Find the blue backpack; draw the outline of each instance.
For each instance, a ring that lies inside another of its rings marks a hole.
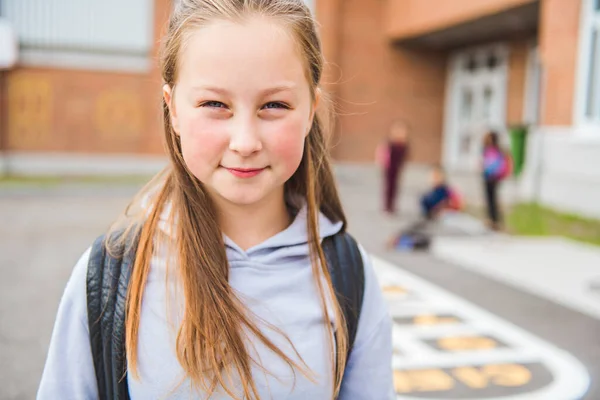
[[[501,180],[507,177],[511,172],[511,161],[509,157],[501,151],[496,149],[490,149],[484,151],[484,174],[486,178],[491,179]]]

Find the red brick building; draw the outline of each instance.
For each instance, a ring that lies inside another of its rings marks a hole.
[[[344,160],[371,160],[373,148],[393,118],[401,117],[409,121],[414,129],[415,160],[431,162],[460,156],[452,153],[451,135],[476,135],[480,132],[458,132],[465,121],[458,121],[461,105],[465,113],[474,112],[472,124],[491,125],[501,130],[510,124],[538,120],[545,124],[570,124],[572,119],[571,101],[574,95],[581,13],[580,0],[454,0],[393,0],[383,1],[355,0],[320,0],[317,5],[317,14],[322,24],[326,52],[331,65],[329,79],[337,83],[330,86],[342,111],[338,131],[342,138],[335,155]],[[545,66],[545,96],[555,100],[545,102],[539,111],[538,98],[526,95],[527,90],[536,90],[538,62]],[[457,138],[465,151],[480,138]]]
[[[5,73],[2,97],[1,146],[8,169],[14,172],[41,173],[46,171],[69,172],[99,172],[112,170],[115,158],[134,168],[130,172],[143,171],[138,155],[159,155],[163,151],[161,139],[162,125],[160,114],[161,79],[156,60],[159,40],[172,6],[171,0],[104,0],[100,2],[93,0],[48,1],[44,0],[0,1],[0,15],[12,22],[20,39],[20,61],[17,68]],[[151,157],[147,163],[149,169],[155,169],[155,157]],[[136,162],[130,162],[132,154],[136,156]]]
[[[508,127],[526,123],[529,127],[526,163],[522,176],[512,184],[513,200],[539,201],[559,209],[600,217],[600,87],[600,0],[318,0],[316,10],[320,21],[326,55],[330,64],[327,80],[339,107],[335,157],[344,161],[371,161],[376,144],[383,136],[392,120],[399,117],[409,121],[413,128],[412,161],[419,163],[441,162],[451,174],[469,178],[456,181],[470,197],[480,195],[478,165],[482,136],[490,127],[502,133],[505,145],[509,144]]]

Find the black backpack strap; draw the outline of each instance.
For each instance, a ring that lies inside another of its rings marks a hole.
[[[341,232],[323,240],[322,245],[328,264],[328,266],[336,296],[345,318],[349,341],[348,342],[348,352],[346,358],[347,362],[349,358],[356,336],[363,301],[365,286],[365,280],[363,260],[360,250],[356,241],[351,235],[345,232]]]
[[[127,252],[123,249],[119,249],[119,257],[114,257],[108,253],[106,247],[106,236],[101,236],[93,243],[88,264],[87,277],[87,305],[91,347],[98,387],[99,399],[104,400],[129,400],[125,343],[125,311],[127,291],[131,271],[135,257],[135,246],[128,246]]]
[[[100,400],[130,400],[127,382],[127,368],[125,342],[125,311],[127,291],[134,261],[137,240],[128,243],[128,249],[119,249],[120,256],[114,257],[106,251],[106,236],[101,236],[93,244],[89,259],[87,275],[87,305],[91,347]],[[336,296],[343,312],[349,337],[347,359],[349,359],[356,336],[364,294],[365,281],[363,260],[357,242],[347,233],[342,232],[324,239],[322,245],[326,258]]]

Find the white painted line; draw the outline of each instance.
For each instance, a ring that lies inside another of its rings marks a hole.
[[[384,286],[398,286],[418,295],[424,300],[424,310],[453,314],[465,321],[457,324],[421,326],[395,324],[393,335],[394,346],[401,354],[393,356],[393,366],[401,370],[455,368],[467,365],[514,364],[526,364],[541,363],[552,375],[553,381],[544,387],[522,394],[494,397],[485,397],[485,400],[577,400],[587,392],[590,382],[589,376],[583,365],[570,354],[514,325],[444,290],[377,257],[371,257],[380,282]],[[466,332],[492,336],[508,346],[474,351],[462,350],[457,352],[440,351],[426,344],[423,340],[431,339],[434,335],[445,336],[455,336],[461,332],[461,325]],[[402,296],[388,295],[390,311],[393,317],[404,315],[415,315],[414,310],[408,313],[403,309]],[[413,397],[405,394],[396,396],[398,400],[436,400],[436,397]]]
[[[588,246],[557,238],[546,239],[497,237],[495,238],[471,238],[467,240],[459,238],[440,238],[435,240],[432,250],[435,255],[456,265],[479,273],[588,315],[600,320],[600,297],[590,288],[590,284],[600,277],[600,250]]]
[[[161,171],[168,163],[168,159],[164,156],[139,155],[122,155],[59,153],[32,153],[10,152],[4,156],[4,167],[9,173],[20,175],[57,176],[86,175],[115,175],[119,176],[128,175],[153,175]]]
[[[519,352],[512,350],[491,350],[485,354],[473,353],[456,354],[452,353],[437,355],[435,358],[435,368],[451,368],[466,365],[488,364],[523,363],[528,363],[539,362],[539,356],[531,352],[527,353]],[[420,355],[409,361],[402,356],[394,356],[392,364],[394,368],[413,369],[430,368],[432,365],[430,357],[424,357]]]

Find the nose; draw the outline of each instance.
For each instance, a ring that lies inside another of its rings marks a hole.
[[[233,127],[233,131],[230,137],[229,150],[236,152],[243,156],[248,156],[258,151],[262,150],[262,142],[258,130],[257,124],[249,118],[242,119]]]

